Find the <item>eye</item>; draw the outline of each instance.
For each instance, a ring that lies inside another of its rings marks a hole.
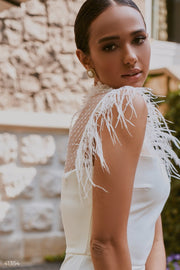
[[[119,46],[117,44],[113,43],[110,43],[112,44],[106,44],[103,48],[102,47],[103,51],[107,52],[111,52],[116,50]]]
[[[133,43],[139,45],[143,44],[147,37],[145,36],[140,36],[136,37],[133,41]]]

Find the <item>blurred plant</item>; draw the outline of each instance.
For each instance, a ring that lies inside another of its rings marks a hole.
[[[179,241],[180,237],[180,206],[179,208],[180,202],[180,181],[172,179],[171,188],[171,193],[162,213],[162,217],[164,232],[164,236],[165,244],[167,255],[169,255],[173,252],[174,253],[180,253],[180,245]],[[170,129],[175,131],[174,136],[176,136],[179,140],[180,138],[180,88],[178,91],[172,92],[169,93],[165,101],[168,106],[168,110],[165,116],[165,117],[168,121],[168,124]],[[178,149],[174,147],[175,152],[177,153],[178,157],[180,157],[180,149]],[[177,168],[177,169],[180,175],[180,168]],[[174,268],[170,268],[168,269],[172,269]]]
[[[60,255],[53,255],[55,256],[51,255],[48,255],[44,257],[44,260],[47,262],[53,263],[56,262],[63,262],[63,261],[65,257],[65,253],[64,253]]]
[[[180,254],[173,254],[167,257],[167,270],[180,270]]]
[[[175,135],[179,140],[180,138],[180,89],[174,92],[170,92],[167,96],[165,101],[169,108],[165,116],[168,121],[170,121],[169,123],[169,127],[176,132]],[[180,148],[179,151],[176,147],[176,152],[180,157]]]

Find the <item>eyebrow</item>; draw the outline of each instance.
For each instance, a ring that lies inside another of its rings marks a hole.
[[[120,38],[120,36],[106,36],[108,37],[101,38],[98,42],[99,44],[107,41],[114,40],[119,40]],[[132,32],[130,35],[133,36],[137,34],[142,32],[146,32],[146,30],[142,28],[142,29],[137,30]]]

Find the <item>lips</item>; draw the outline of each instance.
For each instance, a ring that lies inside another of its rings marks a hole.
[[[143,72],[139,69],[135,69],[128,71],[126,74],[120,75],[124,78],[129,78],[127,77],[131,78],[132,76],[132,78],[137,76],[141,74]]]

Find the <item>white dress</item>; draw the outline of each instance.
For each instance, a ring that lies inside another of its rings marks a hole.
[[[155,224],[159,216],[168,197],[170,189],[170,182],[168,174],[173,170],[175,172],[168,158],[171,156],[178,164],[179,160],[171,149],[169,143],[172,139],[176,145],[178,142],[170,133],[167,128],[165,123],[161,123],[159,118],[165,122],[163,118],[157,110],[151,100],[152,96],[150,92],[143,88],[124,87],[119,89],[105,89],[104,94],[89,117],[81,138],[77,151],[75,168],[65,173],[62,183],[61,206],[62,216],[66,239],[67,246],[65,259],[60,270],[92,270],[94,269],[90,253],[91,224],[92,208],[92,185],[95,186],[92,180],[93,167],[92,158],[87,159],[92,153],[98,155],[101,161],[102,166],[108,169],[103,156],[101,141],[97,129],[97,122],[100,116],[104,115],[104,121],[109,129],[113,140],[116,139],[111,123],[110,113],[113,105],[117,105],[119,109],[119,121],[126,126],[126,119],[124,119],[124,112],[121,107],[122,101],[125,97],[130,99],[126,102],[133,108],[132,104],[133,97],[139,92],[144,98],[147,104],[148,112],[148,118],[144,142],[142,150],[137,167],[134,181],[134,185],[127,230],[128,240],[132,266],[132,270],[145,270],[146,261],[151,250],[154,238]],[[84,151],[88,152],[85,160]],[[92,144],[94,139],[97,144]]]

